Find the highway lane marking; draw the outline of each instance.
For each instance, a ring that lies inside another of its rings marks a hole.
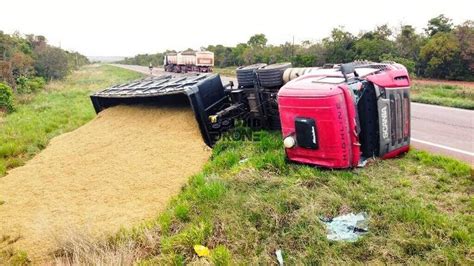
[[[411,140],[417,142],[432,146],[447,150],[455,152],[474,157],[474,153],[472,152],[466,151],[459,149],[450,147],[443,145],[438,144],[430,142],[417,139],[413,138],[411,138]]]
[[[463,112],[471,114],[474,113],[474,110],[464,109],[453,107],[442,106],[429,104],[415,102],[411,102],[411,105],[418,105],[419,107],[423,107],[435,109],[442,109],[455,112]]]

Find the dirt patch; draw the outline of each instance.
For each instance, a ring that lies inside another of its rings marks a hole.
[[[139,222],[143,219],[152,217],[165,207],[171,196],[177,194],[189,176],[199,171],[211,154],[203,142],[192,111],[189,107],[172,108],[142,107],[130,107],[120,106],[104,110],[92,121],[77,130],[54,138],[46,149],[35,157],[24,166],[11,170],[8,175],[0,179],[0,200],[5,201],[0,207],[0,238],[8,236],[10,240],[20,236],[18,240],[7,246],[25,250],[35,260],[42,259],[55,248],[56,238],[61,238],[62,232],[79,231],[86,231],[96,236],[113,233],[122,226],[128,227]]]

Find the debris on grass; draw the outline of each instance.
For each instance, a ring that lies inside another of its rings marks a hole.
[[[277,249],[279,250],[275,250],[277,251],[275,252],[279,266],[283,266],[284,263],[282,254],[282,250],[281,249]]]
[[[239,162],[239,164],[242,164],[248,161],[250,159],[247,158],[243,158],[245,159],[241,159]]]
[[[199,257],[209,257],[210,253],[210,251],[207,247],[200,245],[194,245],[194,250]]]
[[[343,215],[331,219],[323,218],[320,219],[326,224],[328,230],[327,239],[335,241],[345,241],[352,242],[356,241],[359,237],[368,232],[368,215],[363,212],[357,214],[351,213]]]

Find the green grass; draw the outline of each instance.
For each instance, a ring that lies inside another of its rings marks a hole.
[[[231,67],[219,68],[217,67],[213,68],[213,72],[216,73],[220,74],[222,76],[235,77],[236,75],[236,68],[238,67],[233,66]]]
[[[454,107],[474,110],[474,89],[457,86],[449,85],[424,85],[415,83],[411,89],[411,97],[412,101],[416,102],[439,105],[443,106]]]
[[[171,201],[167,209],[157,217],[131,229],[123,229],[116,235],[107,240],[109,251],[115,254],[121,254],[121,249],[133,247],[139,265],[196,263],[206,261],[221,265],[232,263],[247,264],[276,264],[275,250],[282,249],[286,264],[353,264],[357,263],[398,264],[468,264],[473,262],[474,209],[473,184],[469,166],[458,161],[420,151],[412,151],[403,158],[373,162],[363,169],[347,170],[324,170],[302,165],[286,164],[279,133],[262,132],[260,142],[220,142],[213,150],[212,157],[200,174],[192,176],[180,194]],[[355,243],[327,241],[325,227],[318,218],[322,216],[334,216],[351,211],[355,212],[366,211],[370,216],[369,233]],[[192,249],[195,244],[205,245],[211,249],[210,258],[198,258]]]
[[[92,92],[111,85],[142,77],[138,73],[107,65],[101,66],[87,66],[73,73],[62,81],[55,81],[47,85],[46,90],[32,95],[18,96],[16,103],[16,112],[0,117],[0,177],[4,175],[8,169],[20,166],[46,146],[52,137],[71,131],[82,125],[93,118],[95,114],[88,95]]]

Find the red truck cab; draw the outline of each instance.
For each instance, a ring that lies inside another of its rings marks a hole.
[[[380,64],[372,63],[352,66],[350,74],[338,69],[323,69],[290,81],[281,88],[278,94],[278,105],[286,154],[289,160],[297,162],[330,168],[349,168],[357,166],[363,159],[371,157],[389,158],[408,151],[410,139],[410,109],[409,90],[410,82],[407,71],[403,66],[396,64]]]

